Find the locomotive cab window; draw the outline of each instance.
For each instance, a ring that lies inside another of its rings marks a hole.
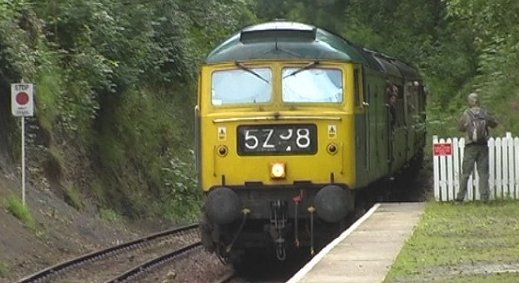
[[[282,97],[284,102],[297,103],[342,103],[343,99],[343,88],[342,71],[338,69],[327,69],[319,68],[303,69],[295,67],[296,68],[284,68],[282,72]]]
[[[223,70],[214,72],[212,75],[212,105],[246,104],[266,103],[271,101],[272,95],[272,71],[268,68],[242,68],[244,69]]]

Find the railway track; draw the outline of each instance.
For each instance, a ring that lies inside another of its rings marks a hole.
[[[18,283],[40,282],[124,282],[140,276],[173,260],[179,256],[195,250],[201,247],[201,245],[198,234],[198,225],[194,224],[157,233],[132,241],[93,252],[58,264],[47,268],[19,280]]]
[[[105,283],[126,282],[214,282],[222,283],[248,282],[227,268],[218,267],[219,271],[209,271],[209,276],[204,277],[203,281],[196,277],[198,271],[190,272],[194,265],[205,265],[204,259],[199,258],[212,256],[204,253],[198,234],[198,225],[194,224],[154,234],[129,242],[103,249],[51,266],[17,281],[21,283],[32,282],[101,282]],[[285,281],[280,279],[284,275],[274,275],[274,282],[281,282]],[[189,260],[178,260],[189,254]],[[194,281],[184,281],[191,276],[194,276]],[[212,269],[206,265],[202,269]],[[365,203],[366,207],[370,207],[370,203]],[[359,215],[364,214],[359,210]]]
[[[133,281],[140,277],[145,275],[151,271],[157,271],[154,269],[157,269],[173,260],[177,257],[201,247],[201,242],[199,241],[189,245],[152,259],[136,266],[117,276],[105,282],[106,283],[116,283],[120,282]]]

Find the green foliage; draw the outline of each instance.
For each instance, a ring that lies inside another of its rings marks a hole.
[[[245,0],[209,1],[135,1],[131,6],[124,2],[102,0],[34,1],[15,1],[3,1],[0,10],[0,61],[3,87],[21,77],[37,85],[36,101],[37,123],[48,136],[44,143],[56,164],[64,168],[75,162],[65,151],[56,151],[57,144],[76,143],[90,155],[90,162],[84,163],[84,170],[89,170],[91,162],[101,167],[99,180],[91,180],[94,194],[101,203],[112,203],[127,215],[146,214],[150,203],[163,201],[162,196],[183,199],[179,194],[187,191],[183,186],[179,193],[171,194],[171,182],[190,182],[184,186],[194,187],[192,180],[182,179],[183,175],[164,171],[173,160],[191,163],[190,149],[192,145],[192,122],[182,117],[191,117],[194,100],[194,84],[199,65],[209,50],[234,31],[254,21],[255,17],[251,11],[252,1]],[[81,207],[80,188],[72,184],[64,192],[66,200],[75,207]],[[176,91],[179,86],[190,91]]]
[[[194,221],[198,218],[200,209],[202,202],[202,193],[197,188],[195,172],[192,162],[188,163],[178,158],[172,157],[169,162],[169,166],[162,168],[163,178],[165,181],[165,187],[163,193],[163,197],[167,199],[166,206],[163,210],[166,211],[165,219],[174,219],[178,215],[184,215],[185,219]],[[190,151],[191,160],[194,160],[194,152]]]
[[[211,49],[236,30],[255,21],[251,0],[201,1],[135,1],[130,5],[123,1],[94,0],[40,1],[6,0],[0,3],[0,90],[8,89],[10,83],[23,80],[36,84],[36,125],[40,127],[36,142],[46,147],[52,162],[45,161],[45,166],[58,166],[53,170],[45,171],[60,173],[52,177],[72,179],[78,177],[61,175],[91,170],[93,165],[101,168],[95,170],[99,179],[82,176],[84,180],[75,184],[69,184],[63,192],[67,201],[74,207],[81,208],[81,193],[91,192],[79,186],[91,181],[92,195],[103,205],[110,204],[126,215],[150,214],[150,207],[161,208],[152,213],[163,215],[162,209],[170,210],[170,203],[198,199],[191,196],[194,185],[190,167],[167,171],[174,159],[175,163],[192,164],[192,124],[191,120],[194,103],[194,84],[199,64]],[[78,154],[69,154],[63,145],[78,144],[86,160],[74,160]],[[167,212],[169,218],[184,215],[178,208],[175,212]],[[182,184],[177,191],[171,184]],[[2,97],[2,107],[7,106],[7,101]]]
[[[168,94],[153,93],[144,89],[138,92],[129,92],[111,113],[110,123],[103,124],[97,140],[100,151],[100,160],[102,168],[110,168],[119,174],[128,185],[129,189],[114,190],[119,196],[114,196],[104,199],[118,207],[122,212],[126,202],[132,202],[135,210],[145,214],[146,207],[159,201],[168,202],[168,198],[179,197],[168,193],[173,183],[183,186],[191,186],[188,182],[193,182],[180,174],[174,175],[180,171],[185,172],[191,172],[193,157],[189,155],[190,141],[184,137],[192,137],[192,120],[184,121],[181,117],[191,116],[191,107],[186,108],[179,104],[175,96]],[[180,168],[172,173],[164,172],[172,165],[169,161],[173,159],[183,164],[184,168]],[[106,187],[117,187],[117,180],[111,179],[105,179],[110,184]],[[169,206],[156,205],[167,209]],[[165,214],[157,210],[157,214]],[[183,187],[181,193],[186,192]],[[125,212],[131,215],[135,213]]]
[[[250,0],[229,0],[225,1],[209,0],[179,0],[177,1],[159,2],[153,6],[155,18],[154,22],[155,28],[154,40],[158,43],[166,58],[155,67],[155,71],[160,71],[160,75],[153,79],[161,78],[160,83],[164,83],[177,81],[181,78],[193,83],[198,71],[198,64],[202,61],[212,48],[216,47],[222,40],[239,29],[254,22],[255,18],[249,8],[252,4]]]
[[[256,0],[254,5],[254,9],[259,18],[263,21],[270,21],[276,19],[286,19],[286,15],[290,7],[288,1],[284,0],[280,0],[276,1],[276,5],[273,5],[271,0]]]
[[[6,199],[6,203],[7,209],[10,213],[21,221],[30,228],[30,229],[35,230],[36,226],[36,224],[28,207],[23,204],[21,199],[17,196],[11,195]]]
[[[91,192],[102,205],[113,205],[113,209],[122,215],[156,214],[174,218],[188,210],[195,214],[201,199],[193,174],[192,141],[193,132],[192,111],[195,101],[195,85],[199,65],[211,49],[239,29],[262,20],[281,18],[314,24],[339,33],[364,46],[399,57],[420,67],[427,83],[429,92],[428,127],[431,134],[456,134],[454,123],[468,92],[478,89],[487,105],[496,112],[502,125],[495,133],[510,131],[519,134],[518,118],[508,114],[519,109],[519,84],[516,79],[519,74],[515,65],[519,58],[518,2],[509,0],[495,2],[460,0],[435,1],[421,0],[325,0],[321,1],[301,0],[222,0],[131,1],[90,0],[30,1],[26,0],[2,0],[0,4],[0,91],[8,91],[9,84],[23,79],[36,84],[36,125],[40,130],[34,145],[47,147],[53,160],[63,169],[74,163],[75,170],[94,171],[96,176],[69,186],[75,190],[66,193],[70,199],[80,199],[79,193]],[[68,144],[78,144],[86,159],[78,161],[64,149],[56,150]],[[6,113],[9,104],[7,98],[0,96],[0,106]],[[8,132],[16,133],[19,127],[9,120]],[[10,138],[14,152],[19,141],[14,134]],[[70,180],[75,176],[61,176]]]
[[[454,111],[450,110],[446,111],[444,106],[437,102],[433,102],[429,104],[427,112],[427,129],[429,133],[433,133],[440,136],[442,138],[452,137],[456,136],[460,136],[457,126],[457,119],[461,113],[459,110]]]
[[[37,86],[38,114],[40,121],[42,127],[48,131],[52,130],[58,118],[64,112],[55,105],[59,105],[59,94],[62,88],[60,80],[59,70],[57,67],[52,69],[44,70],[39,75],[36,81]]]
[[[2,69],[2,77],[11,79],[30,78],[37,72],[38,53],[34,48],[38,46],[40,39],[36,36],[40,30],[41,24],[31,11],[27,9],[28,5],[23,1],[10,1],[0,5],[0,35],[0,60],[3,64]],[[26,30],[19,28],[21,24],[25,25]]]
[[[519,31],[518,26],[519,20],[516,16],[519,11],[519,3],[515,1],[499,1],[495,2],[481,1],[452,0],[447,2],[448,17],[454,20],[463,21],[472,34],[472,43],[477,53],[477,73],[471,84],[471,90],[478,90],[485,105],[495,111],[501,124],[495,133],[500,134],[510,130],[514,135],[518,135],[517,118],[508,114],[517,111],[517,98],[519,91],[519,85],[515,79],[519,73],[515,64],[519,58]],[[462,98],[468,93],[464,92]]]

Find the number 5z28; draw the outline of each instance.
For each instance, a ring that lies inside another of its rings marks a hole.
[[[258,125],[250,126],[246,125],[238,127],[238,155],[278,155],[301,154],[315,154],[317,149],[317,129],[315,125],[311,124],[295,124],[291,125]]]

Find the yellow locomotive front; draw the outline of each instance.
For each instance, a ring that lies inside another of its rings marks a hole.
[[[348,156],[342,153],[353,145],[352,133],[353,125],[351,105],[348,100],[351,83],[351,65],[321,62],[317,66],[307,67],[314,62],[268,61],[231,64],[219,64],[203,66],[201,74],[199,110],[200,124],[200,180],[203,191],[209,191],[221,185],[244,188],[250,185],[259,185],[267,187],[275,187],[293,185],[299,182],[317,184],[339,183],[351,185],[354,181],[354,152],[348,152]]]
[[[360,64],[353,57],[361,58],[353,48],[349,47],[340,39],[314,27],[295,23],[277,22],[255,26],[240,32],[212,52],[200,72],[198,101],[196,110],[197,128],[197,160],[200,186],[207,196],[204,208],[204,219],[201,226],[202,238],[205,246],[223,256],[239,251],[273,246],[279,259],[284,259],[287,244],[312,246],[331,233],[324,233],[320,223],[342,223],[355,204],[353,190],[356,186],[356,142],[355,127],[359,113],[358,102],[361,93],[355,84],[359,79]],[[328,38],[328,43],[317,37]]]
[[[252,241],[247,242],[247,234],[263,230],[277,244],[278,257],[283,258],[286,237],[288,224],[294,226],[299,219],[309,219],[314,211],[327,221],[336,222],[344,218],[353,208],[353,196],[350,191],[355,182],[355,161],[352,108],[353,65],[333,62],[298,60],[261,60],[207,65],[202,68],[200,83],[199,118],[200,185],[208,195],[204,211],[212,226],[228,224],[229,238],[211,239],[212,243],[224,243],[226,250],[230,244],[246,247],[265,246],[264,241],[257,241],[257,234],[251,237]],[[241,232],[243,241],[236,242],[229,236]],[[240,231],[234,229],[232,223],[246,221]]]

